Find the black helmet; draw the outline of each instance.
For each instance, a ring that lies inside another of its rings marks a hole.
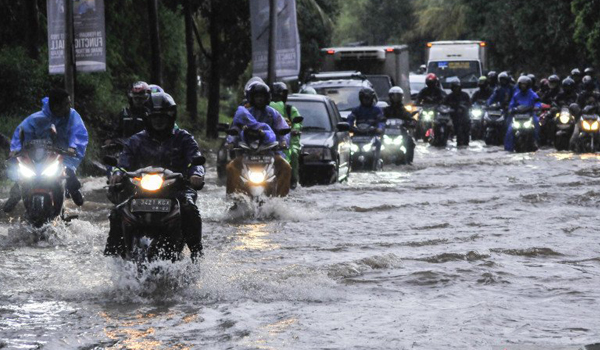
[[[558,84],[559,82],[560,84],[560,77],[559,79],[558,75],[554,74],[548,77],[548,81],[549,83],[553,83],[553,82]]]
[[[287,102],[287,97],[289,92],[288,88],[286,84],[282,82],[274,82],[272,86],[272,96],[273,100]]]
[[[271,99],[271,95],[269,87],[264,83],[256,82],[250,86],[248,92],[247,99],[251,106],[256,107],[262,108],[268,105]],[[257,107],[255,97],[260,94],[263,94],[265,97],[264,106],[258,106]]]
[[[510,78],[509,74],[505,71],[503,72],[501,72],[498,76],[498,80],[500,84],[501,85],[505,86],[509,84],[510,82]]]
[[[585,75],[594,76],[595,72],[594,68],[590,67],[589,67],[585,69],[584,72]]]
[[[149,102],[149,113],[146,119],[146,129],[152,134],[158,134],[165,135],[170,133],[173,129],[177,115],[177,106],[174,100],[168,93],[161,92],[151,94]]]
[[[587,75],[585,76],[584,76],[582,80],[582,84],[583,88],[587,91],[591,91],[594,90],[595,86],[594,82],[591,76]]]
[[[530,88],[531,88],[532,84],[531,78],[525,75],[524,75],[520,77],[519,78],[517,82],[517,83],[520,90],[526,90]],[[524,89],[520,88],[524,85],[525,88]]]
[[[456,89],[460,92],[462,89],[461,81],[458,79],[452,79],[452,81],[450,83],[450,88],[453,93],[455,90]]]
[[[491,71],[487,73],[487,78],[489,82],[489,83],[493,84],[497,83],[498,77],[498,75],[496,71]]]
[[[561,85],[562,85],[563,90],[567,91],[569,92],[573,90],[575,86],[575,82],[572,78],[568,77],[563,80]]]
[[[375,91],[370,87],[363,87],[359,92],[359,99],[361,103],[361,105],[366,106],[366,105],[371,106],[373,105],[375,101],[376,95]]]

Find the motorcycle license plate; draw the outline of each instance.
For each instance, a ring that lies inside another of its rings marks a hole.
[[[171,199],[133,199],[131,203],[131,212],[153,212],[166,213],[170,212],[171,208]]]
[[[272,157],[270,156],[252,155],[246,156],[246,161],[250,163],[261,164],[270,164],[272,161]]]

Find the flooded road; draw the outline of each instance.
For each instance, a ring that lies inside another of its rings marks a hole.
[[[198,201],[204,219],[205,258],[197,267],[186,261],[163,265],[162,274],[137,277],[133,266],[101,256],[108,228],[109,203],[104,199],[102,178],[87,179],[84,188],[88,201],[75,222],[48,227],[41,242],[38,233],[2,214],[0,229],[0,348],[15,349],[505,349],[578,349],[600,341],[600,156],[583,156],[545,150],[532,154],[512,154],[474,142],[469,149],[433,149],[419,143],[413,167],[388,167],[381,173],[353,173],[348,183],[324,187],[298,188],[286,200],[272,199],[252,218],[230,218],[223,187],[217,187],[214,167]]]

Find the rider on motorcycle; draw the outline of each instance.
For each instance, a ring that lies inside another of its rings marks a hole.
[[[600,91],[600,83],[596,76],[595,71],[595,69],[591,67],[589,67],[584,70],[584,75],[589,76],[593,79],[595,87],[595,89]]]
[[[509,108],[511,114],[520,106],[526,106],[534,108],[540,108],[539,96],[531,89],[531,79],[527,76],[520,76],[517,82],[518,90],[514,95],[510,103]],[[505,138],[505,150],[510,151],[514,151],[514,136],[512,130],[512,115],[508,122],[508,129]],[[535,140],[539,143],[539,120],[535,113],[533,113],[535,131]]]
[[[290,128],[279,112],[272,107],[268,106],[271,98],[270,90],[268,86],[261,82],[256,81],[248,85],[246,97],[249,107],[241,106],[237,110],[231,127],[241,133],[245,125],[253,125],[258,122],[263,123],[269,126],[275,134],[281,148],[285,149],[289,147],[289,142],[287,137],[278,133],[283,130]],[[275,155],[275,173],[277,180],[277,195],[281,197],[287,196],[289,192],[291,181],[291,174],[292,170],[290,165],[279,153]],[[240,191],[240,185],[238,182],[242,170],[243,162],[241,153],[227,165],[227,194],[232,194]],[[239,137],[229,136],[227,140],[227,148],[233,148]]]
[[[376,128],[377,133],[382,134],[385,128],[385,118],[380,107],[377,107],[375,103],[376,95],[375,91],[370,87],[364,87],[359,92],[360,106],[353,108],[347,120],[351,127],[355,126],[362,123],[367,123]]]
[[[576,89],[574,80],[568,77],[563,80],[561,84],[562,89],[556,96],[553,101],[553,105],[557,107],[568,106],[573,103],[576,103],[578,95]]]
[[[388,92],[390,105],[383,109],[383,114],[386,119],[400,119],[404,121],[413,128],[417,122],[413,118],[411,113],[407,111],[403,103],[404,91],[399,86],[393,86]],[[403,139],[407,140],[406,147],[407,153],[406,151],[407,164],[411,164],[413,160],[414,156],[415,141],[410,134],[405,132],[403,135]]]
[[[494,90],[492,95],[487,102],[488,106],[499,103],[503,109],[507,108],[515,92],[514,87],[510,85],[511,79],[507,72],[503,72],[498,75],[499,86]]]
[[[471,100],[466,92],[463,92],[461,83],[459,79],[454,79],[451,83],[451,92],[444,100],[443,104],[447,105],[452,108],[452,120],[456,136],[457,146],[468,146],[469,142],[470,125],[469,110],[471,106]]]
[[[300,114],[296,107],[287,104],[289,90],[286,84],[282,82],[274,82],[272,89],[272,96],[273,100],[269,105],[276,110],[285,118],[287,123],[291,126],[290,141],[290,147],[285,152],[286,156],[289,161],[292,168],[291,189],[295,189],[299,179],[299,152],[292,151],[295,149],[299,150],[301,146],[300,141],[300,137],[302,129],[302,123],[293,123],[294,118],[300,117]]]
[[[481,76],[478,81],[478,85],[479,89],[473,94],[472,99],[473,103],[478,103],[481,105],[485,105],[485,104],[490,97],[493,92],[490,88],[488,84],[488,78],[485,76]]]
[[[560,92],[560,78],[556,75],[552,75],[547,78],[548,84],[548,90],[543,93],[540,97],[541,97],[541,101],[546,104],[552,104],[552,103],[555,98]]]
[[[600,92],[595,89],[595,85],[592,76],[585,76],[582,80],[582,91],[578,95],[576,104],[577,103],[580,107],[582,109],[589,105],[596,107],[600,104]]]
[[[487,75],[488,84],[491,91],[493,94],[493,91],[497,88],[498,84],[498,75],[496,71],[490,71]]]
[[[67,198],[69,195],[77,206],[83,205],[84,199],[80,191],[81,185],[75,174],[76,169],[84,158],[88,142],[88,134],[82,119],[78,112],[71,108],[71,100],[69,94],[63,89],[56,88],[51,90],[48,96],[42,100],[42,110],[29,116],[16,128],[11,142],[9,155],[11,159],[8,171],[8,177],[17,182],[18,177],[16,169],[15,155],[22,149],[21,136],[22,131],[24,143],[38,139],[51,139],[51,125],[55,126],[57,133],[57,147],[67,150],[73,155],[64,158],[65,170],[67,177],[66,182]],[[11,212],[21,199],[20,186],[16,182],[11,189],[9,198],[4,204],[3,208],[4,212]]]
[[[111,191],[115,191],[116,185],[121,184],[124,178],[124,171],[133,171],[150,166],[165,168],[174,172],[181,173],[189,180],[189,185],[182,189],[177,196],[181,206],[182,226],[182,231],[186,244],[190,250],[193,261],[202,254],[202,222],[199,210],[195,203],[197,198],[197,193],[204,185],[204,166],[190,166],[193,157],[200,155],[199,147],[193,136],[183,129],[174,129],[177,112],[176,104],[170,95],[161,92],[152,94],[150,111],[145,121],[145,130],[132,136],[126,143],[110,180]],[[109,215],[110,229],[104,253],[109,256],[118,256],[123,254],[122,218],[118,209],[114,208]]]
[[[434,73],[431,73],[426,76],[425,84],[426,82],[426,87],[421,90],[418,94],[416,103],[417,105],[430,104],[437,105],[441,103],[446,96],[446,92],[438,86],[439,81],[437,77]]]
[[[571,72],[570,76],[569,77],[574,80],[575,86],[575,92],[579,93],[581,91],[582,87],[582,79],[583,77],[581,72],[578,68],[574,68]]]

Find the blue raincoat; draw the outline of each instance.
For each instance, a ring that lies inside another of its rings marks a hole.
[[[507,107],[515,93],[515,88],[509,85],[504,87],[498,86],[494,91],[491,96],[487,101],[488,106],[489,106],[495,103],[500,103],[502,107]]]
[[[519,90],[514,94],[510,102],[509,107],[509,111],[511,111],[509,118],[507,118],[508,127],[504,142],[505,150],[513,152],[514,148],[514,137],[512,131],[512,112],[516,108],[520,106],[526,106],[535,108],[539,108],[541,105],[539,96],[531,89],[526,90],[528,91],[522,92]],[[535,131],[534,129],[535,137],[536,141],[539,141],[539,120],[538,116],[534,112],[534,123]]]
[[[366,123],[377,128],[384,130],[385,128],[385,118],[382,111],[380,107],[374,106],[366,107],[361,105],[352,109],[351,113],[348,117],[347,120],[351,127],[361,123]]]
[[[85,154],[88,143],[88,133],[81,117],[78,112],[71,108],[69,117],[66,118],[54,116],[50,110],[48,97],[45,97],[42,101],[43,106],[41,111],[35,113],[27,117],[16,129],[13,135],[10,148],[11,152],[16,152],[21,150],[20,130],[24,130],[24,142],[40,139],[51,139],[50,128],[53,123],[57,131],[57,147],[67,150],[69,148],[76,149],[76,157],[64,157],[64,162],[65,166],[75,171],[83,159]]]
[[[249,127],[255,123],[263,123],[268,125],[276,138],[278,142],[284,141],[289,148],[289,134],[282,136],[274,133],[279,130],[291,128],[290,127],[278,111],[268,105],[264,110],[260,110],[253,107],[247,108],[243,106],[239,106],[234,116],[232,127],[240,131],[244,126],[248,125]],[[235,142],[236,138],[229,136],[227,140],[229,142]]]

